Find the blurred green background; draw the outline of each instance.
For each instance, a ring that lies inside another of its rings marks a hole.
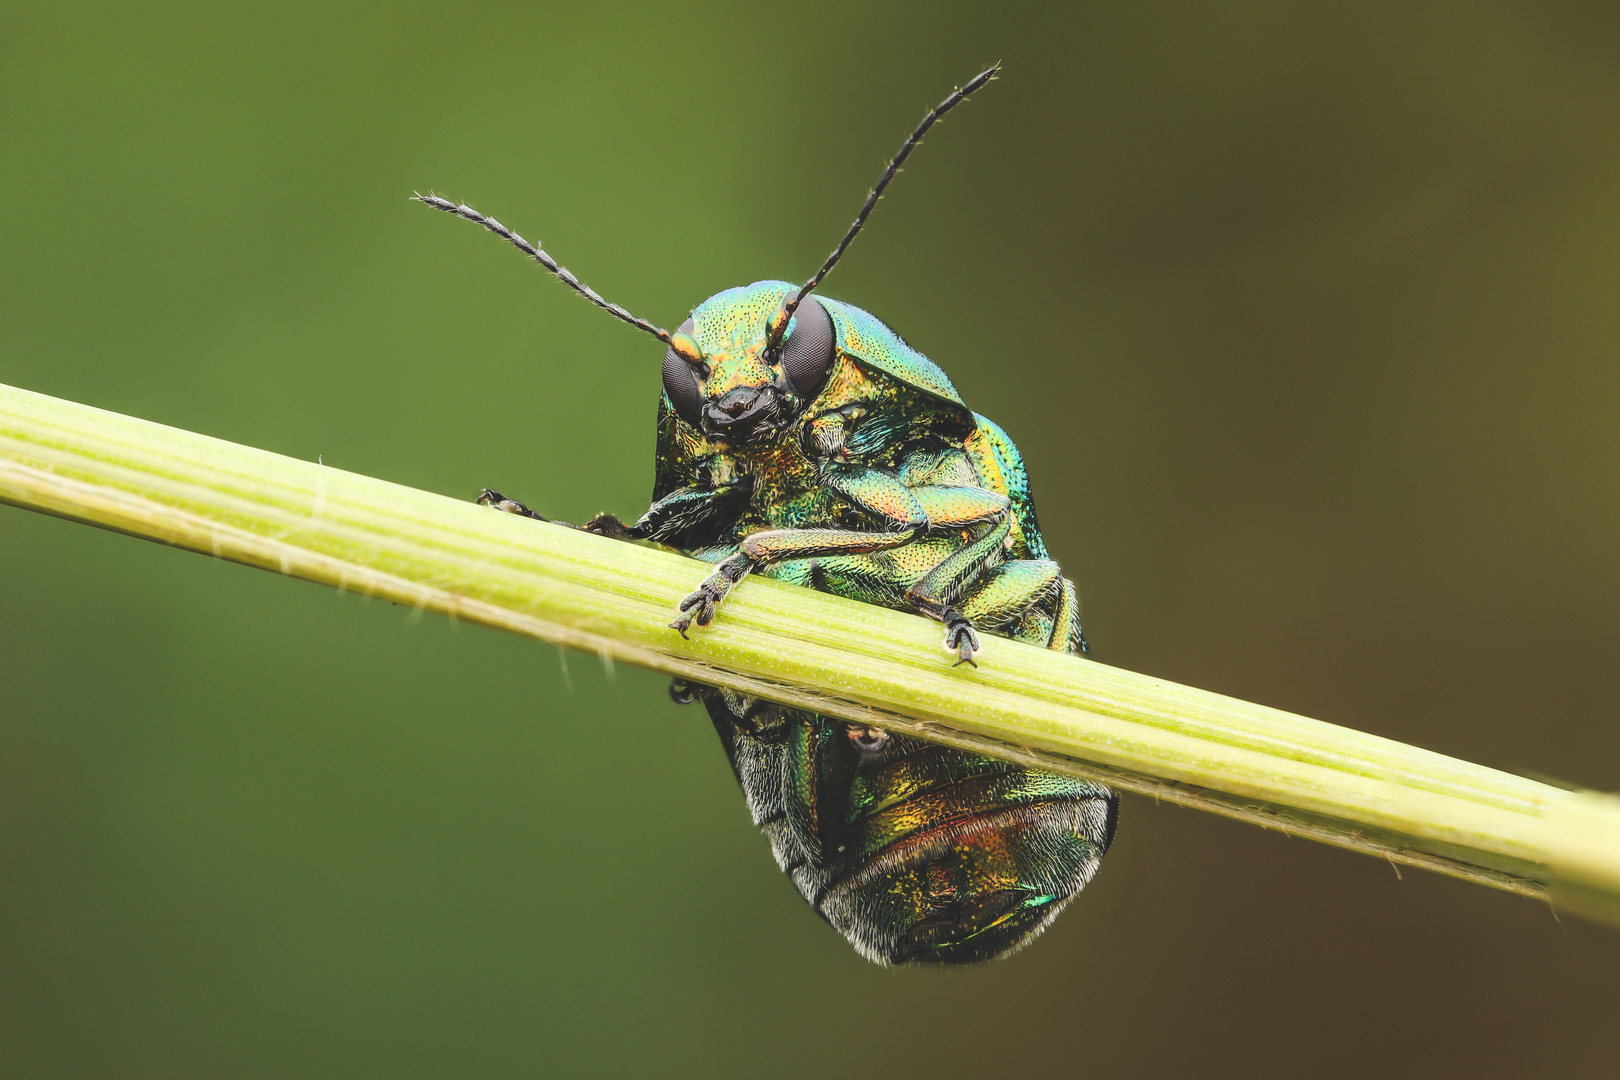
[[[930,138],[827,287],[892,322],[1020,441],[1050,545],[1077,581],[1099,659],[1515,770],[1620,788],[1620,10],[1612,2],[975,4],[81,6],[10,1],[0,7],[0,381],[463,497],[491,484],[564,519],[646,506],[661,349],[576,299],[489,236],[405,200],[430,187],[492,213],[547,246],[605,295],[666,326],[720,287],[811,272],[925,106],[997,58],[1006,74]],[[1099,880],[1034,948],[994,967],[951,973],[873,968],[805,908],[752,827],[706,717],[668,703],[661,678],[9,508],[0,508],[0,1074],[10,1077],[873,1076],[1615,1076],[1620,937],[1538,904],[1134,798]]]

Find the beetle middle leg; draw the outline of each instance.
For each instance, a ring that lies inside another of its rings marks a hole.
[[[1049,559],[1006,561],[986,571],[960,603],[961,612],[977,626],[993,630],[1006,626],[1014,622],[1033,606],[1054,596],[1061,588],[1061,571],[1057,563]]]
[[[1083,654],[1089,651],[1081,628],[1078,601],[1073,583],[1062,576],[1058,564],[1048,559],[1006,561],[985,572],[960,603],[961,612],[977,627],[993,629],[1004,628],[1007,636],[1044,645],[1054,651]]]
[[[1073,582],[1065,578],[1061,582],[1061,588],[1054,620],[1054,629],[1048,648],[1078,654],[1089,654],[1089,646],[1084,635],[1081,623],[1077,593]]]
[[[974,656],[982,649],[978,635],[971,621],[955,606],[960,598],[979,578],[1003,549],[1011,527],[1010,519],[1004,516],[979,536],[941,562],[921,578],[907,593],[907,600],[914,609],[945,624],[944,648],[956,655],[956,665],[967,663],[976,667]]]
[[[982,616],[985,627],[1001,626],[1034,605],[1047,600],[1061,576],[1050,560],[1024,560],[1009,564],[997,564],[1011,527],[1010,519],[1003,516],[985,526],[970,542],[948,553],[930,554],[927,549],[944,542],[943,538],[917,539],[915,531],[883,533],[845,533],[837,546],[824,538],[841,535],[813,529],[754,534],[730,560],[747,554],[754,545],[755,566],[791,560],[805,564],[787,578],[817,588],[817,576],[833,575],[841,584],[828,590],[923,614],[945,624],[945,647],[960,663],[971,663],[982,647],[975,623]],[[916,542],[903,550],[939,560],[925,571],[893,549]],[[682,605],[701,606],[706,595],[703,587]],[[719,585],[720,570],[704,586]],[[1003,565],[1020,569],[1002,571]]]
[[[944,648],[957,656],[956,664],[971,663],[982,647],[972,622],[954,607],[955,599],[1001,556],[1011,529],[1010,500],[1000,493],[973,486],[925,484],[911,487],[884,472],[872,468],[856,467],[828,470],[825,482],[854,506],[887,525],[909,527],[914,535],[925,531],[980,530],[977,536],[923,575],[905,594],[906,606],[945,624]]]

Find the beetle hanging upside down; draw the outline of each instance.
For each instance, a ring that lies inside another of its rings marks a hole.
[[[992,67],[930,111],[885,171],[842,241],[817,274],[802,286],[770,280],[724,291],[701,304],[673,335],[602,299],[537,246],[472,209],[432,195],[419,200],[482,225],[520,248],[592,302],[665,343],[653,504],[633,525],[603,514],[583,527],[610,537],[667,544],[715,566],[708,578],[680,603],[672,627],[683,635],[712,621],[729,590],[750,572],[933,618],[944,624],[944,645],[953,662],[975,664],[983,631],[1072,653],[1086,652],[1074,587],[1049,557],[1037,525],[1022,458],[1002,429],[968,409],[944,372],[876,318],[853,305],[810,295],[854,239],[889,182],[934,122],[996,75]],[[705,702],[758,825],[804,898],[866,957],[880,963],[981,961],[1007,954],[1037,935],[1092,877],[1114,834],[1118,799],[1101,785],[880,731],[720,689],[675,682],[675,700]],[[479,501],[537,519],[526,506],[487,489]]]

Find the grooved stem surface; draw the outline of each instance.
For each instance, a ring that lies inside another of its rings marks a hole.
[[[1379,737],[1001,638],[986,638],[979,669],[950,667],[940,647],[940,627],[923,619],[754,576],[735,588],[714,624],[684,640],[667,626],[678,603],[712,568],[678,554],[514,517],[479,505],[0,385],[0,501],[529,636],[703,682],[727,685],[781,702],[1106,782],[1116,787],[1518,893],[1547,898],[1555,885],[1578,908],[1597,910],[1620,894],[1620,813],[1614,800],[1583,795]]]

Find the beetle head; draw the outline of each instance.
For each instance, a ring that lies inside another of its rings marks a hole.
[[[725,291],[709,299],[673,334],[606,300],[556,261],[541,245],[528,241],[499,222],[468,207],[432,194],[414,196],[418,201],[481,225],[516,246],[587,300],[621,320],[663,341],[668,346],[663,369],[664,388],[676,414],[710,438],[733,445],[767,442],[797,417],[820,390],[837,352],[831,317],[811,296],[857,236],[885,190],[934,123],[997,75],[999,63],[979,74],[929,111],[887,166],[837,247],[813,276],[798,288],[786,282],[768,281]],[[952,389],[946,396],[960,404]]]
[[[784,313],[787,302],[798,295],[791,283],[768,281],[723,291],[701,304],[673,335],[662,366],[665,393],[677,415],[710,438],[735,445],[767,442],[798,417],[823,386],[837,352],[832,320],[819,303],[808,297],[790,317]]]

